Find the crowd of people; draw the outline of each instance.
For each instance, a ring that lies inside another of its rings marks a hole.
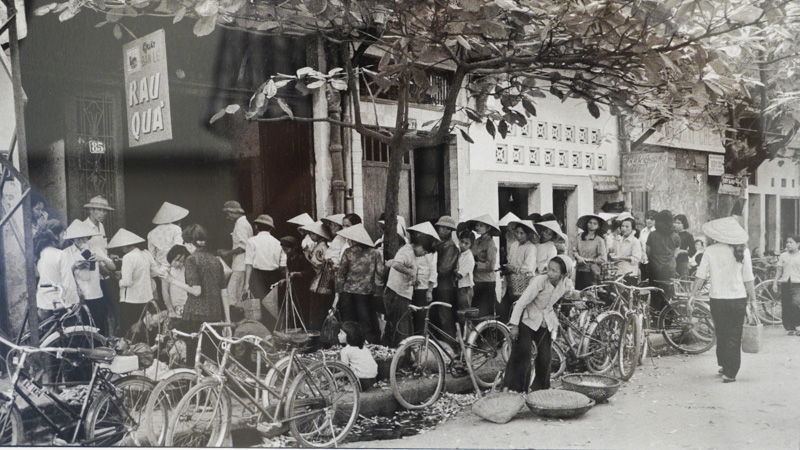
[[[85,302],[94,321],[105,335],[124,335],[143,315],[147,304],[156,300],[187,331],[198,331],[202,322],[240,320],[242,310],[259,304],[257,316],[268,331],[290,326],[267,298],[292,299],[287,311],[307,330],[320,330],[330,312],[335,310],[347,325],[350,345],[363,350],[363,341],[397,347],[404,337],[423,332],[425,313],[410,313],[409,305],[423,306],[436,300],[453,306],[432,311],[432,322],[453,337],[459,310],[477,308],[479,317],[494,315],[510,326],[513,343],[504,386],[521,391],[531,384],[530,346],[535,343],[538,349],[533,389],[549,388],[550,343],[559,329],[553,307],[558,301],[600,281],[602,273],[612,268],[629,283],[637,284],[647,279],[663,283],[696,269],[698,278],[713,280],[722,271],[744,265],[741,289],[712,289],[712,298],[735,298],[742,306],[753,291],[750,257],[740,234],[734,241],[704,229],[705,236],[718,242],[707,249],[687,231],[689,224],[686,215],[648,211],[641,231],[631,213],[583,215],[577,222],[580,232],[570,240],[554,214],[533,214],[523,219],[510,215],[498,222],[486,214],[460,223],[450,216],[408,227],[399,215],[396,228],[402,245],[391,259],[384,258],[383,237],[373,242],[359,214],[334,214],[315,221],[306,213],[286,221],[297,229],[292,235],[276,237],[274,219],[265,213],[250,222],[238,201],[226,201],[221,210],[232,223],[231,246],[215,252],[207,246],[208,232],[201,224],[181,225],[190,211],[165,201],[152,220],[154,228],[143,237],[122,228],[108,241],[103,224],[106,214],[114,209],[102,196],[86,203],[87,219],[74,221],[68,226],[39,214],[34,239],[39,277],[36,301],[42,318],[63,305]],[[783,263],[784,299],[798,298],[800,275],[795,238]],[[726,378],[734,379],[739,366],[732,354],[736,333],[721,344]],[[737,321],[742,309],[726,310],[712,301],[712,312],[723,324]],[[792,332],[800,325],[800,314],[789,314]],[[112,279],[118,282],[119,292],[111,292]],[[730,249],[731,256],[719,250],[720,244]],[[377,223],[383,231],[384,216]],[[197,350],[188,348],[188,358]]]

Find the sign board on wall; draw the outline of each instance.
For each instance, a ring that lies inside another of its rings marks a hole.
[[[665,186],[665,182],[669,176],[668,170],[670,165],[669,153],[665,152],[658,153],[635,153],[623,155],[622,172],[622,183],[623,191],[630,192],[644,192],[658,190]]]
[[[591,175],[591,180],[593,184],[593,189],[598,192],[615,192],[619,190],[619,177],[615,176],[607,175]]]
[[[720,176],[724,174],[724,155],[720,155],[710,154],[708,157],[708,176]]]
[[[129,147],[133,147],[172,139],[166,47],[164,30],[162,29],[123,45],[123,59],[126,93],[127,126]]]
[[[737,176],[729,174],[723,174],[721,180],[718,193],[723,194],[734,195],[736,196],[745,197],[746,188],[747,188],[747,176]]]

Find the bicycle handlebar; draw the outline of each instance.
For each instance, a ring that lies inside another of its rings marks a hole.
[[[659,288],[650,286],[648,287],[644,287],[630,286],[620,282],[616,281],[610,281],[610,283],[616,286],[629,290],[633,290],[643,292],[651,292],[658,291],[663,293],[664,291]]]
[[[12,350],[18,351],[29,354],[42,353],[78,353],[81,349],[65,347],[35,347],[22,345],[18,345],[0,336],[0,343],[1,343],[7,346]]]
[[[413,310],[414,311],[429,310],[430,309],[434,306],[444,306],[452,309],[452,305],[447,303],[441,302],[433,302],[425,306],[420,307],[413,305],[409,305],[409,309]]]

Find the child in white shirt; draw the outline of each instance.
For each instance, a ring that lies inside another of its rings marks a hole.
[[[475,260],[473,254],[470,250],[475,238],[473,234],[470,230],[465,230],[458,234],[460,253],[457,264],[457,275],[456,273],[458,291],[457,296],[459,309],[466,309],[471,307],[473,295],[473,285],[474,287],[473,273],[475,266]]]
[[[350,321],[342,323],[339,335],[339,342],[345,345],[340,354],[340,360],[350,368],[359,380],[362,392],[370,389],[375,383],[378,371],[378,367],[376,362],[369,349],[365,348],[365,341],[360,323]]]

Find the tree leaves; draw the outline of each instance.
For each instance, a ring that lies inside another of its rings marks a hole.
[[[494,124],[492,120],[488,119],[487,120],[485,126],[485,128],[490,135],[494,138],[496,137],[496,129]]]
[[[464,140],[471,144],[474,144],[474,141],[463,129],[459,128],[460,133]]]
[[[504,120],[499,121],[498,130],[499,131],[503,139],[505,139],[507,135],[509,130],[509,126],[507,122]]]
[[[601,112],[599,107],[598,106],[595,102],[589,102],[588,101],[587,106],[589,112],[595,119],[599,119],[600,117]]]
[[[196,36],[200,37],[208,35],[214,31],[216,24],[216,15],[211,17],[203,17],[198,20],[193,27],[193,31]]]
[[[282,99],[277,97],[277,101],[279,106],[286,114],[288,116],[291,118],[295,118],[292,111],[288,104]]]
[[[522,103],[523,107],[527,113],[531,116],[537,116],[537,112],[535,106],[528,100],[523,98]]]

